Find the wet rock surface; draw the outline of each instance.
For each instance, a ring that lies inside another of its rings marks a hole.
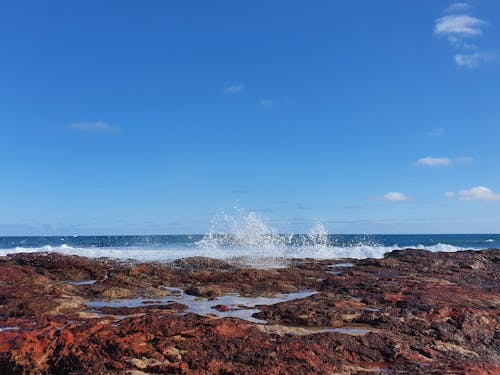
[[[52,254],[18,254],[0,258],[0,374],[140,374],[167,373],[190,374],[359,374],[373,373],[442,374],[500,374],[500,250],[433,253],[421,250],[392,251],[382,259],[350,260],[290,260],[287,267],[275,269],[254,269],[223,261],[197,257],[179,260],[170,264],[128,262]],[[303,291],[317,292],[281,302],[248,307],[220,304],[230,295],[266,300]],[[203,315],[191,313],[179,298],[180,293],[194,301],[214,301],[209,313]],[[251,308],[253,321],[231,317],[217,317],[212,313],[229,314],[234,310]],[[139,298],[140,304],[124,306],[114,302]]]

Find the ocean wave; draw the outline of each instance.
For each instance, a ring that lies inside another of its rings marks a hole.
[[[432,252],[453,252],[467,250],[466,248],[459,247],[452,245],[439,243],[439,244],[428,246],[421,245],[413,246],[400,246],[396,245],[390,246],[385,246],[369,244],[361,244],[350,246],[328,246],[308,247],[300,248],[288,255],[289,258],[305,258],[326,259],[349,258],[357,259],[376,258],[382,258],[385,254],[395,250],[403,250],[409,248],[426,250]]]
[[[126,247],[122,248],[102,247],[75,247],[64,244],[59,246],[53,246],[49,245],[38,247],[17,247],[10,249],[0,249],[0,256],[4,256],[9,254],[28,253],[58,253],[66,255],[76,255],[94,258],[99,258],[103,257],[119,259],[134,259],[142,261],[146,261],[167,260],[168,258],[164,256],[171,253],[166,249],[156,249],[140,247]]]
[[[390,246],[384,246],[369,244],[361,244],[346,246],[317,245],[309,246],[284,246],[267,254],[258,246],[238,246],[206,247],[193,245],[192,247],[144,247],[140,246],[116,248],[108,247],[74,247],[64,244],[59,246],[19,247],[8,249],[0,249],[0,256],[19,253],[59,253],[67,255],[76,255],[94,258],[105,257],[119,259],[132,259],[140,261],[167,261],[194,256],[201,256],[222,259],[226,259],[242,257],[257,258],[272,257],[293,259],[298,258],[328,259],[347,258],[361,259],[370,258],[382,258],[385,254],[394,250],[401,250],[407,248],[396,245]],[[434,252],[454,252],[467,249],[465,248],[443,243],[430,246],[419,245],[409,247]]]

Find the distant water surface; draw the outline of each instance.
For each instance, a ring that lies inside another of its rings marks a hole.
[[[204,256],[222,259],[237,257],[266,257],[299,258],[307,257],[320,259],[335,258],[379,258],[389,251],[411,247],[433,251],[456,251],[470,249],[500,248],[500,234],[449,234],[415,235],[338,235],[326,234],[320,230],[312,233],[287,235],[271,233],[243,233],[230,234],[210,233],[203,235],[99,236],[0,237],[0,255],[25,252],[56,252],[93,257],[106,257],[147,261],[156,260],[165,261],[192,256]]]

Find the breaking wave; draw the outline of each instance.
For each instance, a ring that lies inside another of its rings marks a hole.
[[[328,259],[345,258],[363,259],[368,258],[382,258],[384,254],[394,250],[401,250],[409,247],[402,247],[397,245],[389,246],[359,244],[357,245],[340,246],[330,245],[326,246],[318,245],[309,246],[287,245],[277,248],[273,248],[271,253],[267,253],[258,246],[233,245],[219,248],[205,248],[199,245],[195,245],[191,247],[164,247],[158,248],[136,247],[113,248],[99,247],[75,247],[66,245],[34,247],[17,247],[9,249],[0,249],[0,256],[18,253],[59,253],[67,255],[76,255],[96,258],[105,257],[119,259],[133,259],[141,261],[167,261],[194,256],[203,256],[221,259],[242,258],[281,258],[285,259],[302,258]],[[467,249],[447,244],[437,244],[433,246],[427,246],[419,245],[410,247],[435,252],[453,252]]]
[[[229,214],[219,210],[212,221],[210,230],[204,235],[153,236],[109,236],[93,237],[89,236],[53,237],[30,237],[14,238],[0,237],[0,256],[16,253],[50,253],[54,252],[70,255],[78,255],[96,258],[103,257],[119,259],[134,259],[140,261],[169,261],[185,257],[200,256],[222,259],[243,259],[245,263],[257,266],[274,267],[284,263],[286,259],[301,258],[327,259],[344,258],[382,258],[387,252],[409,248],[422,249],[433,252],[454,252],[462,250],[500,247],[500,235],[330,235],[324,224],[317,222],[304,234],[281,234],[274,228],[258,213],[236,208]]]

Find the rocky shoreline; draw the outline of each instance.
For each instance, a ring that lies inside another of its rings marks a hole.
[[[384,259],[347,260],[293,260],[286,267],[274,269],[253,269],[239,264],[205,258],[187,258],[169,264],[128,262],[51,254],[16,254],[0,258],[0,374],[244,374],[496,374],[500,373],[500,250],[466,251],[454,253],[436,253],[409,249],[388,253]]]

